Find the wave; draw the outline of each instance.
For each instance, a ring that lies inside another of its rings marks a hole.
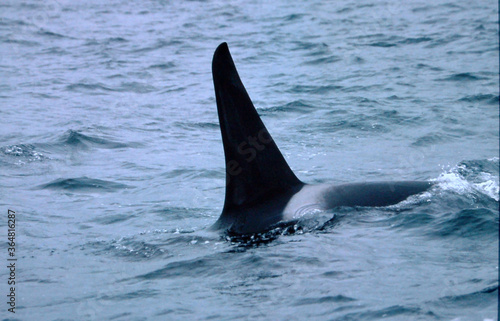
[[[177,66],[176,65],[174,62],[166,62],[168,63],[154,64],[149,66],[148,69],[157,69],[164,70],[171,69]]]
[[[34,145],[28,144],[18,144],[16,145],[11,145],[3,147],[0,147],[0,152],[5,155],[11,157],[22,158],[21,162],[28,161],[26,162],[41,161],[49,158],[41,152],[36,150]]]
[[[141,261],[159,258],[164,259],[172,256],[164,246],[144,241],[139,241],[129,237],[124,237],[117,240],[107,241],[97,241],[88,243],[81,248],[84,250],[91,250],[95,255],[114,256],[122,258],[128,261]]]
[[[123,148],[130,147],[130,145],[101,138],[85,135],[77,131],[69,130],[60,137],[58,145],[61,145],[82,148],[86,149],[92,147],[108,149]]]
[[[260,108],[259,110],[259,114],[264,115],[268,115],[279,114],[283,112],[289,112],[300,113],[302,114],[310,112],[314,110],[314,108],[312,105],[308,104],[301,100],[297,100],[286,104],[267,108]]]
[[[359,211],[365,211],[377,219],[367,221],[367,222],[399,231],[406,231],[419,236],[423,235],[430,238],[453,238],[498,240],[499,217],[498,212],[499,185],[498,172],[498,157],[484,160],[464,161],[432,180],[435,184],[431,189],[424,193],[409,198],[401,203],[384,208],[360,208],[356,209],[346,208],[344,213],[337,209],[332,220],[323,225],[329,230],[350,217],[348,214],[354,211],[361,220],[367,220],[368,214],[360,216]],[[320,227],[319,231],[324,228]]]
[[[432,42],[433,40],[434,39],[426,36],[416,37],[409,37],[407,38],[391,36],[392,37],[386,37],[384,36],[380,38],[387,38],[372,42],[367,44],[368,46],[377,47],[387,48],[390,47],[399,47],[403,45],[413,45],[428,42]]]
[[[192,168],[186,167],[184,168],[171,170],[160,175],[163,178],[169,179],[178,178],[182,178],[183,180],[188,179],[190,180],[204,178],[217,178],[219,179],[224,178],[224,172],[216,170],[209,170],[207,169],[201,170],[197,168]]]
[[[63,178],[57,179],[48,183],[37,186],[41,189],[66,190],[76,192],[100,192],[98,191],[108,192],[117,191],[115,190],[131,188],[131,186],[123,184],[110,181],[89,178],[84,176],[85,177],[73,178]]]
[[[436,39],[426,46],[424,47],[429,49],[434,48],[441,46],[444,46],[451,43],[464,38],[464,36],[457,34],[451,34],[453,35],[448,35],[441,38]],[[425,24],[434,24],[440,21],[443,21],[439,18],[435,18],[437,19],[429,19],[423,22]]]
[[[148,273],[134,277],[139,280],[153,280],[171,278],[182,277],[195,278],[215,276],[218,278],[222,277],[225,273],[232,273],[229,264],[238,265],[241,263],[233,261],[233,253],[217,253],[215,254],[206,256],[199,258],[182,260],[169,263],[164,267]],[[225,260],[227,264],[223,264]]]
[[[338,295],[334,296],[326,296],[315,298],[303,298],[299,299],[296,303],[297,306],[304,305],[320,304],[329,303],[340,303],[351,302],[356,301],[356,299],[349,297],[341,295]]]
[[[179,40],[172,40],[168,41],[162,39],[157,41],[153,44],[141,48],[137,48],[130,51],[133,53],[144,53],[153,51],[167,47],[173,46],[176,47],[181,45],[185,43]]]
[[[466,72],[464,73],[456,73],[444,78],[438,80],[447,81],[457,81],[461,82],[470,81],[474,81],[486,79],[486,78],[473,74],[475,73]]]
[[[498,284],[496,285],[489,286],[480,290],[464,294],[453,295],[445,296],[440,298],[436,301],[430,303],[440,307],[445,306],[449,308],[456,306],[463,308],[464,306],[469,307],[488,307],[496,303],[498,294]]]
[[[73,92],[90,94],[97,95],[102,95],[106,92],[116,92],[139,93],[150,93],[158,90],[156,87],[143,83],[132,81],[134,82],[123,82],[117,87],[110,87],[103,84],[99,82],[95,83],[91,82],[80,82],[72,84],[66,86],[66,90]]]
[[[432,132],[434,133],[429,133],[416,139],[411,145],[417,147],[429,146],[437,144],[445,143],[457,139],[452,136],[448,134],[445,134],[437,132]]]
[[[380,47],[384,48],[393,47],[398,46],[396,45],[398,44],[384,41],[377,41],[367,44],[370,46],[376,47]]]
[[[307,61],[303,64],[308,65],[321,65],[334,63],[343,60],[338,56],[333,55],[325,57],[324,57],[308,61]]]
[[[308,52],[308,55],[314,55],[323,54],[328,52],[328,45],[322,42],[320,43],[313,42],[299,41],[293,41],[290,43],[294,45],[294,47],[290,49],[293,51],[299,50],[303,50]]]
[[[132,300],[145,299],[154,297],[159,295],[162,293],[158,290],[148,289],[140,289],[142,290],[138,290],[119,294],[109,295],[103,295],[99,297],[99,300],[103,300],[116,301],[120,303],[120,305],[123,301]],[[126,316],[129,314],[125,313],[124,313],[120,316]]]
[[[69,130],[55,140],[57,142],[49,143],[16,144],[0,147],[0,161],[9,164],[14,163],[20,165],[33,162],[42,162],[53,158],[49,156],[53,153],[58,153],[69,147],[72,148],[86,150],[92,148],[110,149],[125,148],[139,146],[139,143],[131,143],[127,144],[89,135],[85,135],[73,130]]]
[[[417,44],[423,42],[428,42],[433,40],[432,38],[425,36],[421,36],[423,37],[410,38],[406,38],[400,41],[399,40],[399,44]]]
[[[464,195],[468,194],[473,196],[484,195],[497,202],[499,201],[499,194],[500,190],[499,185],[499,158],[497,157],[485,160],[481,160],[463,161],[448,171],[441,174],[438,178],[434,180],[442,191],[449,191]]]
[[[41,29],[35,34],[42,36],[42,37],[55,38],[72,38],[61,34],[53,32],[47,30]]]
[[[379,221],[383,224],[388,225],[392,228],[403,230],[414,228],[423,228],[418,233],[429,237],[488,238],[498,238],[499,217],[498,212],[499,190],[498,165],[499,159],[495,157],[487,160],[480,160],[464,161],[432,180],[435,184],[431,190],[419,196],[421,206],[412,202],[405,201],[393,207],[397,212],[408,211]],[[405,206],[410,204],[410,209]]]
[[[301,93],[320,94],[324,94],[328,93],[332,91],[337,91],[342,89],[343,87],[342,86],[332,85],[317,86],[307,85],[296,85],[289,89],[288,92],[293,93]]]
[[[330,118],[325,117],[320,121],[312,125],[298,127],[309,131],[314,130],[314,132],[325,133],[333,133],[345,130],[359,132],[369,132],[386,133],[391,132],[390,127],[383,125],[384,119],[382,119],[377,116],[367,116],[359,114],[357,115],[349,115],[349,117],[336,117],[340,113],[337,111],[329,112],[325,116],[335,116]]]
[[[486,208],[479,208],[477,209],[468,209],[462,210],[456,213],[448,213],[443,215],[439,218],[434,220],[433,224],[430,225],[425,234],[429,236],[446,237],[454,237],[452,236],[468,238],[488,237],[492,235],[498,235],[498,228],[499,222],[497,212]]]
[[[178,122],[174,122],[174,126],[185,129],[190,130],[194,130],[192,129],[199,130],[199,129],[206,130],[219,130],[219,124],[214,122],[182,122],[176,121]]]
[[[498,95],[488,94],[479,94],[475,95],[471,95],[460,98],[459,101],[475,103],[479,102],[483,102],[487,104],[492,105],[498,106],[499,102],[499,97]]]
[[[376,310],[370,310],[362,312],[350,313],[344,315],[342,320],[376,320],[388,318],[396,318],[396,316],[398,320],[405,320],[428,319],[437,319],[437,316],[433,312],[428,310],[428,309],[410,306],[395,305],[389,307]]]
[[[103,85],[104,84],[98,83],[83,83],[82,82],[78,83],[69,85],[66,86],[66,90],[74,92],[103,91],[112,91],[112,89]],[[98,93],[93,93],[96,94]]]
[[[23,46],[31,47],[35,47],[40,46],[40,43],[35,41],[27,40],[11,39],[7,39],[3,41],[3,43],[20,45]]]
[[[394,215],[387,219],[384,223],[390,225],[391,229],[407,230],[408,229],[415,228],[426,227],[432,224],[435,220],[435,216],[428,213],[424,213],[418,212],[420,213],[400,213],[400,215]]]
[[[110,43],[127,43],[130,41],[122,37],[110,37],[108,38],[107,38],[105,43],[109,44]]]

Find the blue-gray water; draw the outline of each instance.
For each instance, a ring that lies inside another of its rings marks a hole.
[[[0,268],[1,319],[40,320],[493,320],[497,318],[498,272],[499,61],[497,1],[423,1],[408,3],[394,0],[273,2],[255,1],[19,1],[11,0],[0,3],[0,235],[1,267],[7,264],[7,209],[17,212],[17,314],[8,313],[6,302],[8,269]],[[224,195],[224,161],[211,76],[211,59],[217,44],[227,41],[244,83],[266,125],[299,178],[307,183],[413,179],[431,179],[439,183],[431,191],[390,208],[341,209],[302,219],[295,233],[276,232],[253,240],[227,240],[207,230],[221,212]]]

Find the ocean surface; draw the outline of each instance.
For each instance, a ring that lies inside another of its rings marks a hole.
[[[429,0],[406,2],[394,0],[291,1],[132,1],[7,0],[0,3],[0,231],[0,320],[497,320],[499,239],[499,33],[497,1]],[[306,183],[338,183],[389,180],[431,180],[437,183],[431,190],[388,208],[342,208],[303,217],[293,229],[277,230],[247,238],[230,238],[207,230],[220,215],[224,199],[225,167],[211,75],[211,58],[219,43],[227,41],[241,77],[261,117],[297,176]],[[16,314],[8,312],[8,209],[16,212]]]

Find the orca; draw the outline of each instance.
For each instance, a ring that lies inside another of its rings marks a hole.
[[[340,207],[381,207],[396,204],[411,196],[427,190],[433,183],[425,181],[369,182],[335,185],[309,185],[299,180],[290,168],[259,116],[240,78],[226,43],[221,43],[214,53],[212,64],[212,73],[226,165],[226,180],[225,199],[222,213],[211,229],[220,231],[233,235],[246,235],[264,232],[286,223],[295,222],[305,213],[314,210],[328,210]]]

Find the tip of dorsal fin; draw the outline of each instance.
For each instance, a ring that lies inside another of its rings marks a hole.
[[[303,184],[295,175],[290,168],[260,118],[239,76],[231,56],[227,43],[221,43],[215,51],[212,64],[212,69],[217,106],[226,162],[226,195],[224,209],[226,211],[258,203]]]

